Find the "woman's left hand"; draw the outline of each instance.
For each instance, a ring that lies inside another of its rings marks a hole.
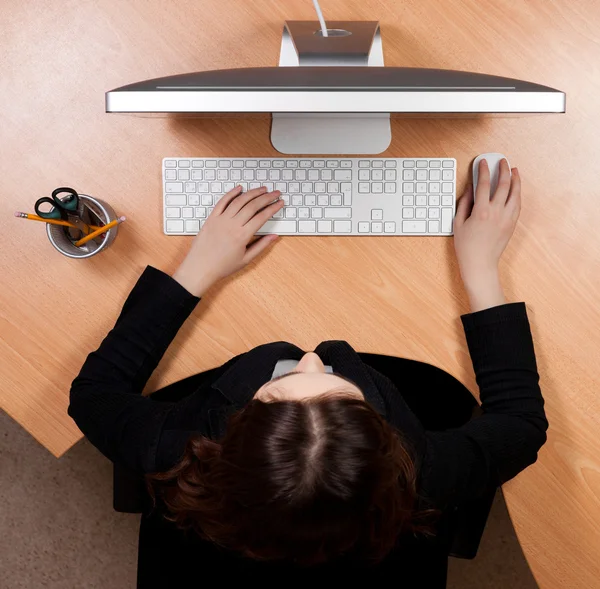
[[[261,237],[249,245],[256,233],[284,204],[280,197],[280,191],[268,192],[264,186],[244,193],[239,185],[221,198],[193,241],[189,253],[172,277],[191,293],[199,297],[219,280],[240,270],[277,240],[278,235],[268,235]]]

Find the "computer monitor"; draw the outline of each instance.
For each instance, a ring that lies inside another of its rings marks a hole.
[[[192,113],[205,116],[227,113],[270,113],[273,118],[271,137],[274,147],[283,153],[306,154],[359,154],[380,153],[388,147],[391,140],[390,115],[441,116],[500,114],[565,113],[565,94],[559,90],[525,81],[483,74],[450,70],[395,67],[383,67],[383,55],[378,22],[334,22],[329,25],[336,36],[320,37],[318,23],[310,21],[287,22],[284,31],[279,67],[249,68],[209,71],[178,75],[143,81],[112,90],[106,94],[106,111],[114,113]]]

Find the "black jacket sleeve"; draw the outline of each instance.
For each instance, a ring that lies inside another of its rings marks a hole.
[[[126,301],[117,322],[97,350],[88,356],[79,374],[71,385],[69,414],[92,443],[108,458],[138,472],[152,472],[155,468],[156,452],[164,421],[174,404],[155,401],[141,394],[147,381],[181,326],[200,300],[163,272],[149,266],[139,279]]]
[[[544,410],[544,403],[540,388],[532,338],[525,303],[512,303],[488,309],[461,317],[480,392],[483,414],[459,428],[440,432],[427,432],[427,447],[422,488],[423,495],[439,507],[463,502],[481,495],[487,488],[504,483],[536,461],[538,451],[545,442],[548,424]]]

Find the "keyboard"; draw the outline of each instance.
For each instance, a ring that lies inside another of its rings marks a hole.
[[[265,186],[270,190],[280,190],[285,206],[261,228],[258,234],[301,235],[421,235],[438,236],[451,235],[456,201],[456,160],[448,158],[404,158],[400,159],[368,158],[315,159],[269,158],[171,158],[163,159],[164,232],[168,235],[193,235],[199,232],[216,204],[223,195],[239,184],[246,190]]]

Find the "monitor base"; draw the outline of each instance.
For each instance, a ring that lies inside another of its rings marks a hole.
[[[385,113],[350,114],[343,113],[272,113],[271,142],[276,150],[285,154],[379,154],[386,150],[391,142],[390,114]]]

